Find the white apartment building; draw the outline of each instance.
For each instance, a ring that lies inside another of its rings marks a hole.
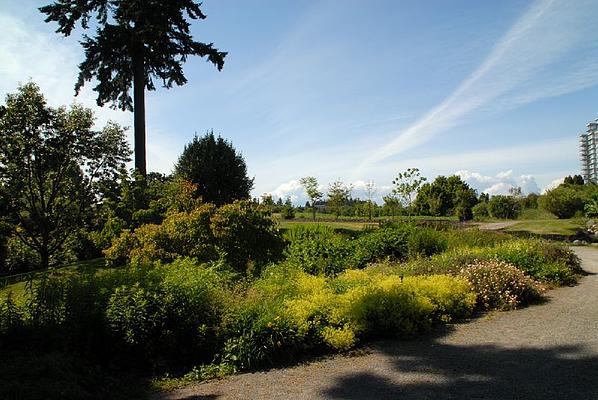
[[[598,118],[596,120],[587,124],[587,133],[580,134],[580,150],[581,172],[585,182],[598,183]]]

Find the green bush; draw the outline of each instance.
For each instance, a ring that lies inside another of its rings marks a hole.
[[[170,264],[118,270],[107,270],[94,274],[57,271],[44,276],[33,286],[30,301],[17,309],[8,302],[0,306],[0,334],[16,327],[23,326],[43,344],[50,339],[54,348],[69,348],[108,361],[127,359],[151,362],[155,365],[174,363],[182,364],[211,361],[217,349],[219,325],[225,310],[230,307],[229,287],[231,276],[218,265],[199,264],[193,259],[180,259]]]
[[[170,264],[156,267],[153,273],[159,277],[159,281],[152,284],[150,279],[143,285],[138,283],[117,287],[109,299],[106,311],[106,318],[113,333],[127,345],[141,349],[153,359],[186,360],[193,362],[211,360],[217,340],[216,328],[229,300],[224,287],[227,281],[226,275],[214,267],[199,264],[191,259],[180,259]]]
[[[445,251],[447,247],[447,241],[443,233],[431,228],[425,228],[417,227],[419,228],[412,229],[408,237],[408,241],[407,243],[409,256],[415,258],[423,256],[427,257]]]
[[[493,257],[498,260],[510,263],[520,269],[529,276],[540,281],[558,285],[571,284],[577,281],[576,275],[580,270],[579,261],[570,250],[562,248],[558,245],[549,243],[545,241],[529,239],[521,239],[504,242],[498,245],[487,254],[486,258]]]
[[[575,186],[568,186],[562,185],[554,189],[548,191],[538,199],[539,206],[554,214],[560,219],[574,217],[576,213],[584,211],[584,203],[587,197],[586,193]]]
[[[133,231],[124,231],[105,252],[106,260],[113,265],[127,261],[137,264],[142,264],[159,260],[168,262],[180,257],[192,257],[201,262],[213,261],[223,257],[236,271],[245,272],[250,267],[261,266],[280,257],[283,246],[283,241],[274,223],[267,214],[248,201],[236,201],[235,203],[223,206],[217,209],[211,204],[201,204],[190,211],[170,212],[160,225],[149,224],[143,225]]]
[[[514,266],[510,264],[500,261],[479,261],[461,269],[459,275],[469,281],[472,286],[472,290],[477,294],[477,305],[480,309],[487,310],[507,310],[516,308],[520,305],[524,305],[539,299],[542,293],[542,288],[535,282]]]
[[[270,217],[268,212],[248,201],[238,201],[225,205],[217,209],[210,221],[210,226],[215,243],[219,250],[225,252],[225,260],[238,271],[243,272],[249,269],[262,266],[270,262],[276,261],[281,257],[284,243],[275,223]]]
[[[294,219],[295,217],[295,210],[292,205],[286,205],[282,208],[281,213],[281,217],[286,220]]]
[[[287,263],[312,274],[317,274],[334,275],[349,267],[354,248],[352,240],[344,235],[335,233],[331,228],[315,227],[302,227],[290,230],[286,233],[285,237],[289,243],[284,251],[284,255]]]
[[[95,235],[91,232],[84,229],[79,229],[72,234],[67,240],[64,247],[74,256],[72,261],[81,260],[88,260],[101,257],[102,255],[101,248],[98,247]]]
[[[489,201],[487,206],[489,215],[494,218],[503,219],[516,219],[519,214],[520,210],[520,205],[518,201],[512,196],[497,195],[491,197]]]
[[[483,220],[489,217],[488,203],[486,202],[479,202],[479,203],[475,205],[472,209],[473,217],[477,220]]]
[[[356,240],[354,250],[352,265],[357,268],[364,268],[370,263],[383,260],[387,258],[398,261],[406,259],[409,253],[409,238],[411,227],[404,226],[402,227],[388,227],[379,229],[365,234]],[[415,241],[412,246],[415,250]]]
[[[575,283],[578,275],[582,272],[579,260],[572,251],[560,245],[541,240],[531,239],[513,239],[503,234],[505,238],[494,245],[477,247],[457,246],[443,253],[432,256],[430,259],[413,261],[401,267],[402,272],[409,275],[418,275],[441,274],[445,273],[454,274],[468,265],[480,261],[490,261],[494,260],[506,262],[515,266],[534,279],[546,283],[557,285],[563,285]]]
[[[6,246],[5,272],[13,274],[22,273],[41,268],[41,260],[39,254],[29,247],[25,245],[22,241],[15,236],[10,236],[7,241]]]

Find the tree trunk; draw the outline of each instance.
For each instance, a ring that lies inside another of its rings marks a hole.
[[[312,205],[313,219],[315,222],[316,218],[316,210],[315,201],[312,200]]]
[[[41,250],[40,248],[39,255],[40,255],[41,267],[43,269],[48,269],[49,267],[49,252],[46,245],[45,244]]]
[[[145,177],[147,173],[146,166],[146,148],[145,115],[145,104],[144,99],[145,79],[144,62],[143,47],[139,46],[135,51],[133,57],[133,69],[134,115],[134,142],[135,164],[135,169]]]

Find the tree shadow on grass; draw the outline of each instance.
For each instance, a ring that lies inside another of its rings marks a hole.
[[[380,349],[390,360],[392,366],[387,375],[368,372],[357,373],[341,377],[322,393],[326,398],[339,399],[434,399],[552,399],[565,400],[598,399],[598,357],[583,355],[589,352],[582,346],[576,345],[541,348],[529,348],[521,347],[507,348],[488,345],[455,345],[442,343],[436,338],[382,344]]]

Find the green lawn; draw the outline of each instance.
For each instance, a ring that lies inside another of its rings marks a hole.
[[[36,280],[40,275],[47,274],[49,270],[44,271],[37,271],[0,278],[0,300],[4,299],[11,293],[15,301],[19,302],[25,300],[27,283]],[[68,271],[76,271],[82,273],[94,273],[99,269],[105,268],[105,262],[103,258],[76,262],[52,270],[58,269]]]
[[[394,219],[399,220],[403,219],[404,220],[410,219],[417,220],[457,220],[457,218],[453,216],[447,217],[421,216],[413,216],[409,217],[405,215],[398,215],[394,217],[388,216],[373,217],[372,220],[376,221]],[[316,215],[316,219],[332,220],[353,221],[357,220],[362,221],[367,220],[367,216],[340,216],[337,218],[334,214],[317,212]],[[313,216],[311,212],[295,212],[295,220],[313,220]],[[273,215],[274,219],[281,219],[280,213],[274,213]]]
[[[524,220],[506,228],[505,232],[528,232],[541,235],[557,235],[570,236],[575,234],[578,230],[583,229],[585,223],[583,219],[576,218],[572,219],[542,219]]]
[[[520,214],[518,218],[520,220],[525,220],[523,221],[532,220],[556,220],[557,218],[556,216],[548,211],[541,208],[536,208],[534,209],[530,208],[528,209],[523,209]]]
[[[345,220],[333,221],[318,221],[299,219],[293,220],[278,220],[279,227],[282,229],[287,229],[301,225],[305,226],[324,225],[329,226],[335,229],[358,231],[362,230],[366,227],[378,227],[378,222],[362,222]]]

